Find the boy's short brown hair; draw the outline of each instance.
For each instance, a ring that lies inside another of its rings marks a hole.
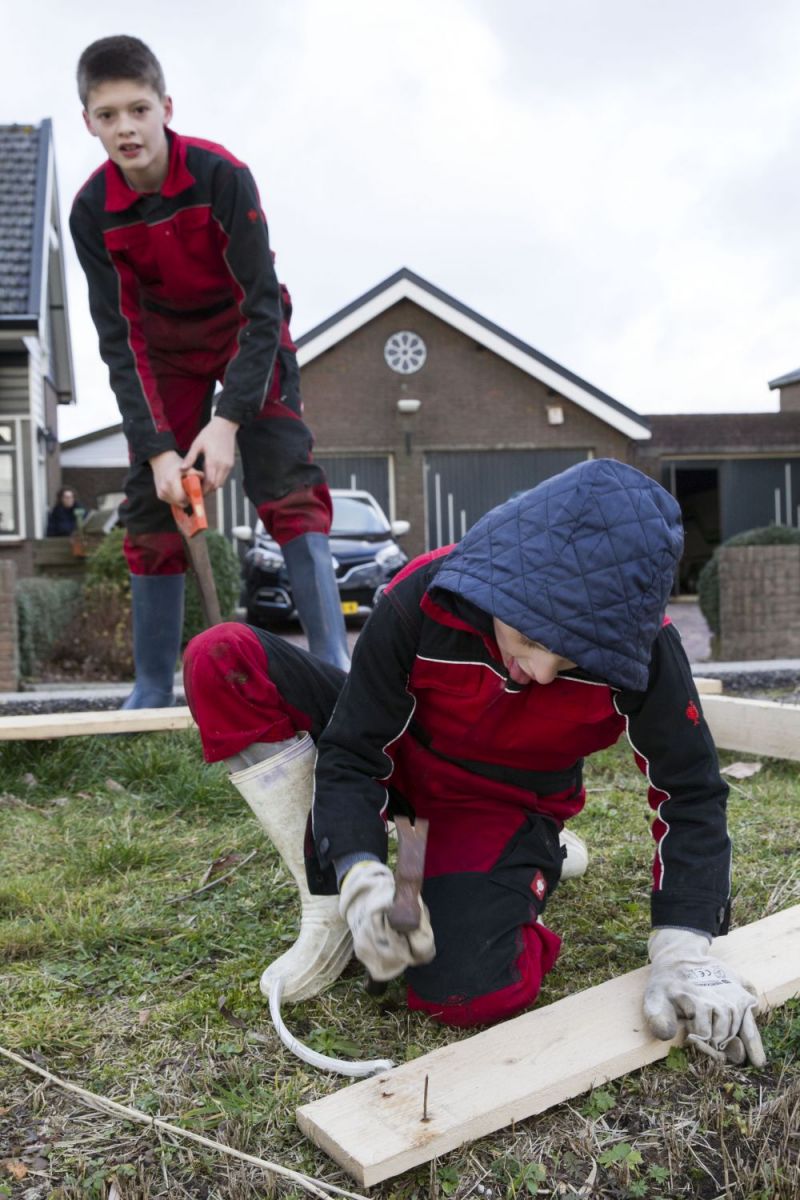
[[[83,51],[79,60],[77,71],[78,92],[84,108],[88,107],[88,99],[91,89],[103,83],[122,79],[131,80],[147,84],[162,98],[166,92],[164,75],[159,61],[147,45],[137,38],[125,35],[117,35],[96,40]]]

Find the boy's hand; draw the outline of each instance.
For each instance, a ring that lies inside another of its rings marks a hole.
[[[153,473],[156,493],[159,499],[171,505],[186,506],[186,496],[182,482],[185,465],[184,460],[177,452],[170,450],[155,456],[149,460]]]
[[[418,929],[405,934],[395,931],[388,923],[388,912],[392,905],[395,893],[395,880],[388,866],[372,860],[364,860],[355,864],[345,875],[340,888],[339,912],[347,921],[353,936],[355,954],[368,969],[373,979],[383,981],[395,978],[408,966],[420,965],[431,961],[435,955],[435,944],[427,909],[420,897],[420,924]]]
[[[223,417],[214,416],[193,441],[182,463],[184,472],[193,467],[200,454],[204,455],[203,469],[203,492],[207,494],[223,486],[234,465],[236,441],[237,424]]]
[[[755,1066],[764,1066],[766,1058],[754,1015],[757,1003],[756,994],[731,969],[708,953],[709,943],[704,935],[681,929],[665,927],[652,932],[649,941],[649,954],[652,965],[644,1000],[644,1014],[650,1030],[657,1038],[670,1039],[683,1027],[689,1041],[712,1058],[740,1065],[748,1059]]]

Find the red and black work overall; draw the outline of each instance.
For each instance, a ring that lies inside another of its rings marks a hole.
[[[520,771],[517,784],[474,773],[474,767],[446,761],[408,731],[392,748],[394,767],[389,784],[388,817],[404,811],[430,820],[423,895],[431,917],[438,952],[433,964],[406,970],[407,1004],[446,1024],[469,1026],[493,1022],[518,1012],[535,1002],[542,978],[556,962],[561,939],[537,920],[559,879],[562,860],[558,832],[563,819],[581,809],[583,802],[579,768],[537,774],[540,785],[552,792],[541,805],[528,788],[533,773]],[[216,761],[234,754],[253,742],[283,741],[306,729],[316,742],[329,723],[347,676],[273,634],[243,625],[226,624],[211,629],[190,643],[183,658],[187,700],[199,726],[207,760]],[[422,662],[409,684],[418,697],[429,696],[420,720],[434,720],[434,709],[447,709],[451,719],[458,719],[456,695],[430,687],[430,670]],[[333,872],[321,871],[308,836],[305,850],[311,892],[335,891]],[[491,699],[472,694],[471,702],[495,704],[495,716],[502,725],[499,675],[486,672]]]
[[[322,470],[312,462],[312,435],[303,420],[297,360],[288,325],[292,305],[287,290],[277,283],[257,189],[248,169],[220,146],[168,132],[170,152],[168,175],[159,193],[141,194],[130,188],[118,168],[110,161],[92,176],[76,198],[70,221],[76,248],[89,283],[92,312],[129,443],[131,463],[120,515],[126,530],[125,554],[133,574],[178,574],[187,569],[183,546],[168,505],[157,499],[149,459],[168,449],[184,454],[210,417],[216,384],[224,385],[215,412],[239,424],[237,439],[243,467],[244,489],[272,536],[282,545],[305,532],[330,532],[331,500]]]

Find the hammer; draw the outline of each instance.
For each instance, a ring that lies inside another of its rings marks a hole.
[[[423,880],[426,846],[429,823],[427,819],[418,818],[413,826],[407,817],[399,816],[394,819],[398,842],[397,863],[395,873],[395,896],[388,913],[388,922],[393,929],[401,933],[414,932],[420,925],[420,894]],[[387,982],[374,980],[368,976],[364,986],[369,994],[379,996],[386,992]]]

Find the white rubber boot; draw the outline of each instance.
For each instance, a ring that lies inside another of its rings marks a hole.
[[[586,845],[577,835],[566,829],[562,829],[559,836],[560,844],[566,851],[561,873],[561,881],[580,877],[585,874],[588,864],[588,853]]]
[[[266,968],[260,980],[261,991],[268,997],[278,978],[283,979],[283,998],[288,1001],[307,999],[321,992],[340,975],[352,954],[352,939],[347,925],[338,912],[339,896],[312,896],[307,887],[304,858],[304,842],[307,818],[311,807],[316,750],[310,735],[303,733],[279,752],[229,775],[231,781],[246,801],[271,840],[297,884],[301,903],[301,922],[299,935],[293,947]]]

